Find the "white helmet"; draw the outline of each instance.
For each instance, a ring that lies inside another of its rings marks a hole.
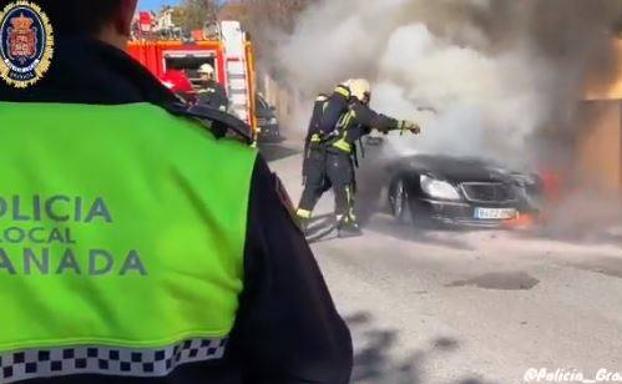
[[[215,71],[213,67],[209,64],[205,63],[199,67],[198,72],[200,74],[210,75],[214,75]]]
[[[349,79],[345,81],[340,84],[340,85],[345,86],[345,87],[350,88],[352,83],[355,80],[353,79]]]
[[[357,98],[360,102],[369,102],[371,94],[371,86],[368,80],[364,79],[352,79],[354,80],[349,80],[345,83],[350,89],[352,96]]]

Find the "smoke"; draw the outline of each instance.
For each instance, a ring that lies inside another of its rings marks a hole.
[[[299,127],[306,127],[312,98],[320,91],[328,92],[343,79],[364,76],[374,81],[372,107],[378,111],[402,119],[411,119],[422,123],[425,133],[420,137],[394,137],[390,139],[397,152],[413,151],[496,157],[513,164],[534,163],[542,159],[533,148],[552,147],[543,143],[544,138],[571,136],[574,131],[574,113],[583,91],[587,72],[600,73],[606,82],[614,64],[608,46],[612,26],[622,13],[622,2],[615,0],[431,0],[323,0],[310,7],[300,15],[293,34],[282,37],[274,55],[286,82],[301,95],[309,107],[298,117]],[[439,112],[419,111],[420,107],[432,107]],[[561,152],[567,149],[565,144],[557,146]]]

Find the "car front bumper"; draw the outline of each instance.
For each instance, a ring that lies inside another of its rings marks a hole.
[[[521,211],[518,202],[502,203],[484,203],[480,204],[467,202],[453,202],[430,199],[423,199],[416,202],[420,209],[416,211],[424,214],[433,221],[448,225],[466,227],[493,228],[501,227],[521,215]],[[495,209],[515,209],[517,217],[512,218],[492,219],[482,219],[476,217],[476,208]]]

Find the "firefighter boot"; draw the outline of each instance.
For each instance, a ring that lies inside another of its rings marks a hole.
[[[311,219],[311,212],[303,209],[298,209],[296,213],[298,221],[298,224],[301,230],[305,236],[307,236]]]
[[[363,233],[355,219],[351,217],[346,217],[338,220],[337,229],[339,238],[345,238],[358,237],[363,235]]]

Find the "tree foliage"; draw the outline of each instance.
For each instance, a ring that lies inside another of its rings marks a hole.
[[[207,21],[214,21],[216,20],[219,8],[218,1],[214,0],[183,0],[179,6],[178,5],[180,26],[188,31],[202,28]]]
[[[309,5],[316,0],[243,0],[241,1],[248,6],[249,13],[252,17],[251,23],[254,29],[262,28],[260,26],[270,26],[278,29],[286,33],[293,32],[297,16]]]
[[[257,55],[260,60],[270,55],[272,49],[278,42],[274,39],[281,34],[291,34],[294,30],[297,18],[302,11],[311,4],[320,0],[230,0],[225,3],[219,12],[218,18],[222,20],[225,19],[232,19],[240,21],[246,30],[251,34]]]

